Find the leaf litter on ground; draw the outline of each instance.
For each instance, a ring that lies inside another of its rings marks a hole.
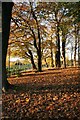
[[[16,87],[15,86],[14,90],[10,90],[6,93],[3,93],[2,96],[2,103],[3,101],[2,110],[2,118],[3,120],[7,118],[9,119],[24,120],[28,119],[37,120],[61,120],[80,120],[80,78],[79,73],[80,75],[80,69],[78,68],[66,68],[68,69],[51,70],[47,70],[40,73],[36,73],[27,75],[17,78],[12,78],[12,77],[8,79],[10,83],[15,85]]]

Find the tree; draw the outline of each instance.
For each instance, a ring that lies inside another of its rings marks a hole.
[[[30,49],[28,49],[28,53],[29,53],[28,55],[25,51],[25,53],[29,58],[30,56],[30,58],[32,65],[33,69],[36,70],[37,70],[34,60],[33,55]]]
[[[32,43],[30,42],[32,41],[30,36],[30,38],[25,38],[25,40],[22,39],[24,39],[24,34],[20,36],[17,36],[16,38],[16,35],[12,35],[12,31],[11,33],[9,42],[10,43],[8,44],[12,46],[11,50],[12,56],[16,56],[15,55],[21,58],[30,59],[33,69],[36,69],[37,71],[37,68],[35,64],[34,59],[33,53],[35,53],[35,50]],[[23,38],[20,37],[22,37],[23,35]],[[18,32],[18,34],[19,34],[19,33]],[[12,37],[11,38],[11,36],[12,36]],[[15,41],[14,39],[15,38]],[[16,41],[16,39],[17,39],[17,40]],[[20,53],[20,54],[19,55],[19,53]],[[8,46],[8,47],[9,47],[9,46]]]
[[[79,27],[80,26],[80,7],[79,6],[80,6],[80,1],[79,2],[68,3],[69,12],[67,14],[68,17],[71,17],[73,21],[72,21],[72,24],[75,26],[76,25],[77,26],[77,31],[75,35],[75,39],[77,35],[77,38],[78,39],[77,42],[78,42],[78,64],[80,66],[80,40],[79,39],[80,39],[80,27]],[[76,43],[75,43],[75,53],[74,53],[74,59],[76,61]],[[72,6],[74,6],[72,7]],[[76,42],[76,41],[75,41]],[[75,62],[74,63],[75,63]]]
[[[72,26],[74,26],[74,30],[73,33],[75,37],[74,48],[74,66],[76,66],[76,58],[77,52],[78,40],[78,27],[75,23],[75,25]]]
[[[20,3],[16,5],[15,6],[13,10],[13,16],[12,21],[15,23],[12,23],[12,33],[16,34],[17,38],[17,40],[15,40],[13,39],[14,42],[17,41],[21,51],[22,51],[22,47],[24,43],[24,50],[27,50],[23,53],[28,53],[26,54],[31,60],[33,65],[33,61],[35,60],[34,54],[37,54],[36,55],[38,70],[38,71],[42,71],[42,61],[43,57],[45,60],[46,54],[47,56],[52,58],[52,66],[53,64],[54,46],[53,44],[55,44],[56,48],[55,50],[56,66],[60,67],[61,65],[60,58],[61,60],[61,48],[60,44],[61,40],[61,35],[62,37],[62,49],[64,61],[64,66],[66,66],[65,61],[66,63],[65,55],[65,51],[66,37],[68,30],[66,29],[66,19],[74,19],[72,15],[72,17],[68,17],[67,14],[72,12],[73,8],[70,8],[71,4],[74,4],[72,3],[49,3],[45,2],[47,3]],[[46,28],[46,31],[50,32],[50,30],[54,33],[49,33],[49,34],[45,35],[46,33],[44,29]],[[46,53],[42,52],[47,50],[46,49],[46,47],[49,54],[49,56],[46,51]],[[63,27],[64,29],[61,30],[61,27]],[[28,43],[27,47],[26,48],[26,43]],[[53,23],[53,27],[51,23],[51,21]],[[56,38],[56,43],[54,39],[54,38]],[[70,22],[70,26],[72,23],[73,22]],[[51,40],[48,39],[51,37],[51,39]],[[50,34],[52,35],[50,37]],[[31,46],[28,45],[31,44]],[[64,17],[67,16],[66,18]],[[52,28],[53,30],[50,29]],[[63,21],[64,19],[64,23]],[[43,48],[43,44],[44,46]],[[34,52],[35,50],[35,53]],[[46,60],[45,61],[46,63]]]
[[[2,2],[2,87],[5,91],[6,90],[11,86],[7,79],[6,68],[6,59],[8,44],[10,30],[10,23],[12,14],[12,10],[13,4],[12,2]]]
[[[42,61],[41,57],[42,59],[41,50],[41,37],[40,28],[41,24],[40,26],[38,19],[36,18],[40,16],[36,15],[35,11],[33,7],[33,5],[31,2],[30,4],[26,3],[27,4],[22,3],[20,4],[16,5],[18,6],[17,8],[19,9],[19,13],[18,11],[16,12],[14,8],[14,11],[13,16],[15,16],[13,19],[14,23],[15,22],[19,29],[17,30],[15,27],[15,31],[17,35],[18,33],[20,37],[21,35],[21,39],[23,39],[22,37],[23,35],[24,39],[28,36],[30,36],[31,40],[30,39],[32,45],[32,41],[33,43],[33,44],[36,50],[38,58],[37,60],[38,62],[38,70],[39,72],[42,71]],[[29,49],[28,52],[30,53],[28,54],[33,53],[29,51],[31,49],[27,48]],[[28,6],[28,10],[27,7],[24,6]],[[25,14],[24,16],[24,12],[25,10]],[[16,17],[15,15],[14,13],[16,13]],[[20,30],[21,32],[21,33],[19,32]],[[31,54],[30,56],[32,56]]]
[[[42,70],[42,62],[41,58],[42,60],[41,47],[41,42],[40,29],[38,21],[32,6],[32,3],[30,1],[31,11],[32,15],[34,19],[36,22],[37,27],[38,41],[38,47],[37,47],[35,38],[34,40],[34,46],[35,46],[37,50],[38,62],[38,71],[41,72]],[[34,37],[35,37],[35,36],[34,35]]]
[[[78,66],[80,66],[80,28],[78,26]]]
[[[64,68],[66,68],[66,54],[65,56],[66,52],[66,44],[67,38],[68,38],[70,33],[69,32],[71,29],[71,20],[69,18],[65,17],[64,17],[60,25],[60,29],[62,34],[61,33],[62,41],[62,55]]]

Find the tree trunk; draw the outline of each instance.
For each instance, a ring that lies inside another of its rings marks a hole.
[[[10,77],[11,73],[10,75],[10,48],[9,46],[8,53],[8,74],[9,72],[8,76]]]
[[[41,72],[42,71],[42,67],[41,56],[41,50],[39,48],[38,53],[38,71]]]
[[[11,2],[2,2],[2,88],[6,90],[8,89],[10,85],[7,79],[6,68],[6,59],[8,44],[10,30],[10,24],[12,9],[13,3]]]
[[[71,50],[71,66],[73,66],[73,57],[72,59],[73,53],[73,46],[70,47],[72,47]]]
[[[65,50],[65,41],[63,41],[62,44],[62,48],[63,60],[64,68],[66,68],[66,63]]]
[[[39,40],[38,45],[38,53],[37,51],[38,55],[37,53],[38,57],[38,71],[41,72],[42,70],[42,62],[41,58],[42,60],[41,47],[41,43],[40,32],[38,24],[38,21],[36,21],[37,23],[38,37]]]
[[[53,53],[51,48],[51,67],[54,67],[53,58]]]
[[[39,42],[38,40],[38,46],[37,48],[36,40],[33,30],[32,33],[33,31],[34,41],[34,45],[37,50],[38,62],[38,71],[41,72],[42,70],[42,60],[41,47],[41,42],[40,31],[37,18],[34,11],[33,10],[32,3],[30,1],[31,10],[31,14],[32,12],[33,18],[35,19],[37,26],[38,38]]]
[[[33,55],[31,51],[31,50],[28,49],[30,56],[31,62],[34,70],[35,68],[37,70],[34,60]]]
[[[52,49],[53,45],[52,47],[53,42],[52,44],[52,37],[51,40],[50,46],[51,48],[50,47],[51,53],[51,67],[54,67],[53,58],[53,50],[52,52],[53,48]]]
[[[78,65],[80,68],[80,39],[79,30],[78,33]]]
[[[0,72],[0,92],[1,94],[2,84],[2,79],[1,81],[2,77],[2,68],[1,70],[2,66],[2,46],[0,46],[0,67],[1,65]],[[2,18],[2,3],[0,1],[0,18]],[[2,45],[2,31],[0,30],[0,45]],[[0,20],[0,29],[2,28],[2,20]]]
[[[59,58],[59,52],[57,50],[55,53],[55,61],[56,67],[60,67],[60,66],[59,63],[60,65],[59,61],[60,63]]]
[[[59,29],[59,25],[57,25],[57,32],[56,36],[57,34],[57,39],[56,44],[57,42],[57,46],[56,57],[55,55],[56,59],[55,57],[56,61],[56,65],[57,67],[61,67],[60,56],[60,42]]]
[[[76,53],[77,43],[77,39],[75,37],[75,42],[74,53],[74,66],[76,66]]]
[[[66,41],[65,38],[66,40],[65,35],[63,32],[65,31],[62,31],[62,49],[63,61],[64,68],[66,68],[66,63],[65,50],[65,45]]]
[[[75,24],[75,41],[74,54],[74,66],[76,66],[76,54],[77,50],[76,52],[77,48],[78,36],[77,26]]]
[[[77,41],[78,51],[78,65],[80,68],[80,31],[79,24],[78,24],[76,32],[77,37]]]
[[[48,68],[48,64],[46,58],[44,58],[47,68]]]

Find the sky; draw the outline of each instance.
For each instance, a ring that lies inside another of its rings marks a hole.
[[[15,57],[13,58],[12,56],[10,59],[11,62],[15,62],[19,60],[21,61],[25,60],[23,58]]]
[[[12,1],[16,3],[19,2],[29,2],[27,1],[33,2],[37,1],[44,2],[79,2],[79,0],[0,0],[0,2],[11,2]]]

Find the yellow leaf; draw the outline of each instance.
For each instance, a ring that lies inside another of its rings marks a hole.
[[[29,98],[26,98],[26,102],[28,103],[29,102]]]
[[[58,100],[58,97],[56,96],[55,95],[53,99],[54,101]]]
[[[20,99],[19,99],[15,101],[17,102],[15,103],[20,103]]]
[[[20,95],[23,96],[24,96],[24,92],[23,94]]]

